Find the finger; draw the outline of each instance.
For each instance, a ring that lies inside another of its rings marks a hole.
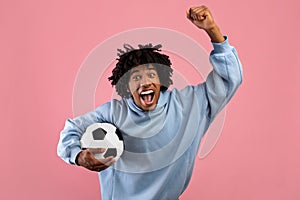
[[[193,24],[194,20],[191,16],[191,13],[187,11],[187,17]]]
[[[100,161],[103,165],[107,165],[110,166],[110,162],[111,164],[114,160],[114,157],[113,156],[109,156],[109,157],[103,159],[99,159],[99,163]]]
[[[111,156],[106,158],[100,159],[98,159],[90,160],[89,164],[91,165],[89,166],[97,167],[105,165],[110,165],[110,162],[111,164],[113,160],[114,162],[114,157]]]
[[[201,6],[195,7],[191,7],[192,12],[202,12],[200,11],[205,10],[209,9],[205,6],[203,5]]]
[[[106,167],[107,165],[108,167],[112,165],[116,162],[115,159],[112,159],[105,163]]]
[[[206,18],[210,13],[207,7],[205,6],[199,6],[201,7],[197,7],[191,8],[191,13],[192,11],[191,15],[193,18],[194,19],[200,21],[206,19]]]
[[[104,153],[106,149],[104,148],[89,148],[88,151],[93,154],[102,153]]]
[[[99,165],[101,166],[93,166],[89,168],[89,170],[97,172],[99,172],[109,167],[110,166],[103,165]]]
[[[186,15],[189,20],[193,20],[192,19],[190,16],[190,11],[188,10],[187,9],[186,14]]]
[[[79,154],[81,155],[80,158],[79,157],[78,161],[82,167],[89,169],[87,170],[95,171],[99,171],[101,169],[103,170],[106,165],[105,165],[99,161],[99,160],[94,157],[93,153],[92,153],[87,149],[83,151]],[[106,162],[106,163],[109,162],[109,159]],[[109,164],[111,163],[107,163]]]
[[[195,8],[193,8],[193,7],[189,9],[189,19],[193,20],[191,21],[196,20],[196,18],[194,10]]]
[[[115,159],[112,157],[107,157],[109,158],[101,159],[100,159],[98,163],[93,165],[90,170],[95,171],[101,171],[109,167],[115,163]]]
[[[84,160],[86,166],[90,168],[91,167],[97,165],[99,162],[99,160],[95,158],[93,153],[92,153],[88,150],[87,150]]]
[[[210,15],[210,11],[207,9],[203,9],[198,11],[197,11],[201,17],[206,17]]]
[[[110,166],[104,165],[100,166],[95,170],[95,171],[99,172],[104,170],[108,168]]]
[[[94,158],[87,160],[86,164],[86,168],[88,168],[90,170],[95,171],[99,171],[100,169],[104,169],[104,168],[109,166],[100,161]]]

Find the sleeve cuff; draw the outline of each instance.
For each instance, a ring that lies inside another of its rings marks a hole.
[[[79,147],[76,147],[71,150],[70,163],[76,165],[77,165],[76,161],[75,163],[77,155],[83,150]]]
[[[212,44],[214,48],[213,53],[224,53],[232,50],[232,47],[229,45],[228,38],[227,36],[224,36],[225,41],[221,43],[216,43],[212,42]]]

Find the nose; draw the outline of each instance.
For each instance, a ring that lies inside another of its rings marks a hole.
[[[143,76],[140,82],[140,87],[147,87],[151,85],[151,81],[147,76]]]

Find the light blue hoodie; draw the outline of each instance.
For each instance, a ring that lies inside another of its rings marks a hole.
[[[156,108],[151,111],[144,111],[135,105],[132,98],[119,100],[114,100],[102,105],[95,110],[77,118],[67,120],[64,129],[61,133],[57,151],[59,156],[68,163],[75,164],[75,158],[81,150],[80,145],[80,139],[86,128],[90,125],[97,122],[109,122],[118,127],[122,133],[125,146],[125,150],[120,159],[113,165],[105,170],[98,173],[101,187],[102,200],[146,200],[150,199],[157,200],[176,200],[186,188],[190,180],[195,160],[201,139],[215,117],[231,98],[242,81],[242,68],[235,49],[229,45],[227,37],[223,43],[213,43],[214,49],[211,53],[210,60],[214,68],[204,83],[194,86],[188,86],[180,91],[176,89],[169,91],[161,92]]]

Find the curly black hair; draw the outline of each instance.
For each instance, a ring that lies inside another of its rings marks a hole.
[[[112,75],[108,79],[111,83],[112,86],[115,86],[117,92],[121,97],[126,98],[130,98],[131,94],[128,89],[129,76],[131,75],[127,72],[133,68],[145,64],[149,64],[153,65],[158,73],[159,78],[161,86],[161,91],[166,91],[173,82],[171,79],[173,73],[173,69],[171,67],[171,62],[168,56],[159,52],[162,46],[158,45],[154,46],[151,43],[146,45],[138,45],[140,49],[135,49],[131,46],[125,43],[124,46],[125,50],[118,49],[118,54],[119,58],[117,58],[118,61],[115,67],[112,71]]]

